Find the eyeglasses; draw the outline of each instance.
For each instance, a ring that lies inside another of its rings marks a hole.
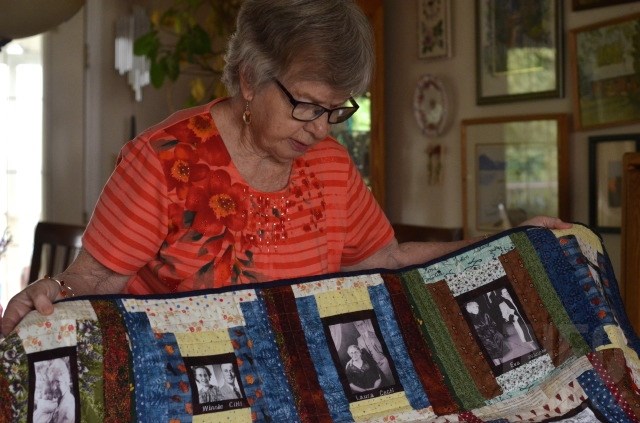
[[[348,119],[358,110],[359,106],[351,96],[348,100],[351,104],[351,107],[346,106],[329,109],[314,103],[298,101],[292,95],[276,78],[274,80],[282,91],[287,97],[293,108],[291,114],[294,119],[305,122],[313,121],[323,115],[325,112],[328,113],[328,122],[331,124],[335,124],[343,122]]]

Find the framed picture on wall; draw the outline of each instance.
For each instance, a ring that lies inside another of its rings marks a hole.
[[[563,97],[563,9],[561,0],[522,1],[518,2],[494,0],[476,0],[476,77],[477,105],[559,97]]]
[[[633,2],[638,0],[572,0],[572,10],[577,11],[595,8]]]
[[[602,233],[620,233],[622,218],[622,191],[623,157],[624,153],[640,151],[640,134],[620,134],[618,135],[606,135],[589,137],[589,224],[595,230]]]
[[[492,234],[519,224],[531,217],[538,215],[556,216],[565,220],[569,219],[568,180],[568,161],[567,146],[569,119],[567,114],[545,114],[520,116],[485,118],[463,120],[461,124],[463,201],[463,224],[465,237]]]
[[[638,48],[638,40],[640,36],[640,14],[635,14],[570,30],[569,47],[572,65],[572,80],[574,85],[573,108],[576,114],[576,130],[600,127],[606,127],[639,121],[640,117],[640,75],[637,68]]]
[[[418,0],[418,57],[421,59],[433,59],[451,57],[452,44],[451,33],[451,0]]]

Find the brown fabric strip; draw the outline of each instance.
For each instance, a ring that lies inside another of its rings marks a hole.
[[[275,333],[275,337],[294,397],[300,420],[306,423],[318,423],[325,422],[330,423],[332,419],[322,390],[318,382],[318,378],[307,345],[291,287],[286,286],[267,289],[263,291],[269,318]]]
[[[635,385],[631,379],[624,355],[621,349],[613,348],[603,350],[594,352],[593,355],[596,359],[591,361],[595,369],[605,381],[605,383],[612,383],[618,389],[623,401],[618,402],[627,414],[632,413],[631,420],[634,421],[633,416],[640,416],[640,397],[635,393],[634,388]],[[597,361],[601,364],[603,368],[598,368]],[[630,408],[625,410],[625,407]]]
[[[520,255],[515,249],[501,256],[500,260],[511,284],[525,313],[528,318],[540,346],[546,350],[551,358],[556,367],[561,364],[573,355],[572,347],[561,335],[548,312],[535,288],[533,282],[528,274]]]
[[[463,317],[462,311],[446,283],[444,281],[428,285],[427,287],[437,304],[445,325],[449,330],[450,334],[462,360],[478,390],[486,399],[492,398],[501,394],[502,390],[498,384],[492,371],[476,341],[469,326]]]
[[[433,360],[430,350],[425,342],[414,316],[411,311],[411,307],[406,297],[400,277],[395,274],[383,274],[382,276],[389,293],[399,326],[414,367],[421,383],[436,414],[441,415],[456,413],[461,410],[452,397],[445,381],[443,374]]]
[[[133,406],[134,400],[132,396],[134,391],[130,387],[134,385],[130,364],[131,360],[126,328],[121,314],[117,306],[114,302],[102,300],[92,300],[91,303],[96,314],[102,332],[103,346],[104,406],[105,415],[104,422],[116,423],[135,420],[133,415],[134,411]]]

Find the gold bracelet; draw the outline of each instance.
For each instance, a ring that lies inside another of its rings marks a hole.
[[[46,275],[43,278],[55,281],[59,286],[59,294],[63,297],[61,298],[74,297],[75,295],[73,289],[69,286],[65,284],[64,280],[60,280]]]

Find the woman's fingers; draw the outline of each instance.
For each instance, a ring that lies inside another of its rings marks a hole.
[[[527,225],[544,227],[550,229],[568,229],[572,227],[572,223],[565,222],[560,219],[555,217],[543,216],[537,216],[523,222],[520,226],[527,226]]]
[[[7,336],[24,317],[27,314],[34,309],[43,314],[47,315],[53,312],[53,303],[59,292],[59,288],[56,282],[52,281],[48,281],[45,279],[29,285],[10,300],[4,313],[1,320],[1,328],[3,336]]]

